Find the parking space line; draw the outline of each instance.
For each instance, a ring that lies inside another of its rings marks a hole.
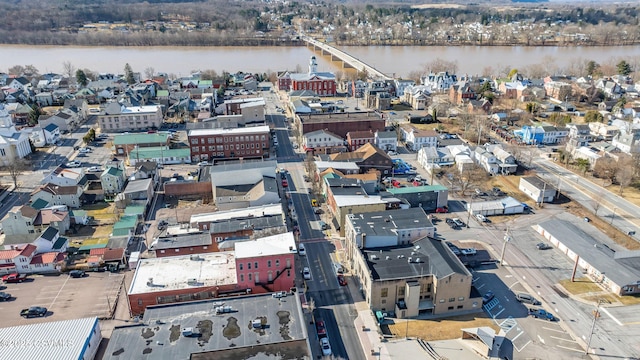
[[[521,348],[517,348],[515,345],[514,348],[519,352],[521,352],[527,345],[531,343],[531,340],[528,341],[528,342],[524,344]]]
[[[502,308],[499,312],[494,315],[494,317],[496,317],[500,315],[505,309],[506,308]]]
[[[486,284],[482,284],[481,286],[475,288],[479,290],[483,288]]]
[[[565,333],[565,331],[563,330],[553,329],[546,327],[541,327],[546,330],[553,331],[561,333]]]
[[[569,347],[562,346],[560,345],[556,345],[556,347],[562,348],[568,350],[574,351],[577,352],[581,352],[581,353],[585,351],[582,349],[577,349]]]
[[[70,277],[71,276],[67,276],[67,277],[62,285],[59,290],[57,294],[51,303],[49,307],[52,307],[60,294],[63,291],[64,287],[69,279]]]
[[[566,339],[558,337],[552,336],[548,336],[551,338],[563,341],[565,341],[577,343],[575,340],[571,339]]]
[[[523,334],[524,334],[524,331],[521,331],[519,334],[514,337],[515,338],[510,339],[512,343],[519,337]]]
[[[605,313],[620,326],[624,326],[625,325],[621,322],[608,311],[605,307],[601,307],[601,310]]]

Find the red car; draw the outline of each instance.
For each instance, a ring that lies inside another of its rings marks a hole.
[[[440,207],[436,208],[436,213],[447,213],[448,211],[448,209],[445,205],[444,207]]]
[[[338,281],[340,285],[341,286],[346,286],[347,284],[347,282],[344,276],[340,274],[338,275],[337,276]]]
[[[288,187],[288,183],[287,180],[283,179],[282,182],[282,186],[284,187]]]
[[[6,283],[20,283],[26,280],[27,276],[23,274],[13,273],[2,276],[2,280]]]
[[[316,327],[317,333],[319,338],[326,337],[327,335],[325,324],[323,320],[317,320],[316,323]]]

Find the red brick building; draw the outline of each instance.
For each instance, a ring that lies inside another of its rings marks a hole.
[[[374,145],[375,139],[374,133],[371,131],[355,131],[347,133],[347,143],[348,141],[350,151],[355,151],[363,145],[369,143]]]
[[[326,130],[343,138],[346,138],[347,133],[361,131],[371,132],[373,135],[377,131],[384,131],[385,127],[385,121],[378,112],[362,112],[360,113],[332,113],[316,114],[300,115],[296,117],[297,126],[301,130],[303,135],[314,131],[322,130]]]
[[[159,238],[151,244],[151,250],[154,250],[157,258],[173,256],[200,254],[214,252],[218,251],[218,248],[212,244],[211,237],[208,233],[197,233],[195,234],[190,234]]]
[[[134,276],[127,294],[129,299],[131,314],[137,315],[143,312],[147,306],[255,293],[290,291],[295,285],[295,270],[294,257],[296,253],[295,241],[292,233],[288,232],[254,240],[235,243],[235,251],[218,252],[176,256],[171,256],[142,259],[138,262]]]
[[[191,150],[192,161],[208,161],[212,159],[268,158],[270,151],[270,133],[269,126],[262,126],[227,129],[199,129],[191,130],[188,135],[188,139]]]
[[[310,60],[308,73],[295,73],[283,72],[278,78],[278,89],[288,91],[305,90],[310,90],[321,96],[335,96],[337,87],[335,75],[333,73],[317,71],[317,65],[315,56],[312,56]]]

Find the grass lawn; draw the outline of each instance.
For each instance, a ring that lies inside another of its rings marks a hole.
[[[87,211],[87,215],[94,217],[95,220],[101,222],[107,222],[114,223],[116,220],[115,207],[115,203],[100,203],[84,206],[83,209]]]
[[[82,245],[84,246],[89,245],[104,244],[108,243],[109,238],[107,237],[100,238],[96,237],[91,238],[87,239],[86,239],[82,241]]]
[[[560,283],[566,290],[572,294],[577,295],[592,292],[602,292],[603,290],[601,287],[591,281],[590,279],[584,277],[582,278],[578,278],[573,282],[569,279],[561,280]]]
[[[498,332],[499,328],[494,321],[489,318],[482,312],[477,314],[459,316],[446,319],[432,320],[409,320],[408,327],[408,337],[419,337],[427,341],[443,340],[450,339],[456,339],[461,337],[462,333],[461,329],[466,328],[489,326]],[[400,323],[388,325],[389,329],[394,336],[403,337],[407,334],[407,324],[404,322],[398,322]]]

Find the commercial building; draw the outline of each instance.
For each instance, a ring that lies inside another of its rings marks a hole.
[[[412,207],[419,207],[427,211],[435,211],[436,208],[440,207],[447,206],[448,202],[448,188],[441,185],[431,185],[429,186],[412,186],[401,188],[389,187],[386,191],[395,197],[404,200]]]
[[[544,237],[552,244],[573,261],[595,282],[596,282],[618,296],[640,294],[640,251],[629,251],[616,244],[596,229],[591,227],[584,229],[569,221],[559,218],[555,218],[543,222],[535,226],[536,231]]]
[[[411,318],[422,314],[443,315],[471,310],[481,311],[482,303],[480,295],[477,291],[472,292],[472,275],[444,242],[426,237],[409,245],[379,248],[360,248],[354,240],[346,245],[351,248],[349,261],[354,275],[358,278],[367,303],[374,312],[378,311],[392,313],[398,318]]]
[[[276,178],[275,170],[277,165],[275,161],[248,161],[243,163],[219,165],[210,167],[210,173],[213,199],[216,205],[219,209],[226,210],[237,208],[243,208],[278,203],[280,202],[280,198],[278,184]]]
[[[347,133],[357,131],[370,131],[375,133],[377,131],[384,131],[385,127],[385,120],[380,113],[372,112],[360,112],[356,113],[325,113],[296,115],[295,122],[302,135],[319,130],[325,130],[334,134],[341,138],[346,139]]]
[[[127,107],[116,102],[112,102],[107,105],[98,116],[98,122],[102,132],[119,132],[156,129],[160,127],[163,121],[162,107],[158,105],[151,105]]]
[[[173,236],[159,237],[151,244],[150,249],[155,251],[156,257],[161,258],[161,257],[187,255],[215,252],[216,250],[212,244],[211,236],[207,233],[190,233]]]
[[[223,294],[236,293],[247,293],[247,289],[238,289],[237,284],[235,258],[232,252],[220,252],[206,254],[140,259],[127,294],[129,299],[131,313],[135,315],[142,313],[147,306],[154,305],[214,298]]]
[[[150,133],[119,134],[114,136],[113,144],[117,155],[125,155],[131,152],[135,147],[142,148],[150,147],[169,146],[170,144],[170,135],[165,132],[159,132],[157,133]]]
[[[336,95],[336,79],[334,73],[324,72],[318,72],[317,67],[316,56],[311,56],[309,64],[309,69],[308,73],[293,73],[285,72],[278,77],[278,89],[286,91],[310,90],[321,96],[332,96]]]
[[[217,359],[269,359],[278,360],[311,359],[311,353],[307,325],[298,296],[289,294],[283,298],[277,298],[270,295],[256,295],[186,303],[149,307],[139,323],[115,328],[112,334],[103,359],[108,360],[124,360],[139,358],[151,360],[194,360]]]
[[[166,146],[162,146],[160,147],[156,147],[136,148],[128,153],[127,161],[130,166],[135,166],[141,162],[153,162],[164,165],[171,164],[184,164],[191,163],[191,154],[189,148],[170,148]]]
[[[39,323],[4,328],[0,328],[0,338],[4,344],[0,348],[0,359],[46,359],[91,360],[95,357],[102,338],[98,319],[96,317]]]
[[[524,177],[520,179],[519,188],[520,192],[521,191],[536,202],[536,204],[541,204],[545,202],[549,203],[554,201],[557,192],[556,188],[552,185],[546,183],[545,181],[538,177]]]
[[[201,161],[258,158],[268,158],[270,151],[270,133],[269,126],[260,126],[243,128],[223,129],[198,129],[190,130],[188,136],[191,152],[191,157],[193,161]]]

